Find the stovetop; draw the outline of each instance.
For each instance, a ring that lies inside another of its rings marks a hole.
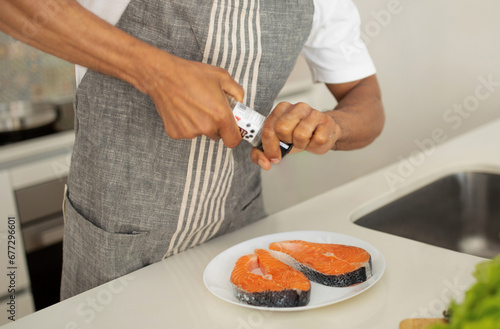
[[[16,143],[34,139],[59,133],[69,131],[74,129],[74,112],[72,103],[67,103],[56,106],[58,114],[57,119],[53,122],[43,126],[24,130],[0,133],[0,148],[7,145],[11,146],[16,144]]]

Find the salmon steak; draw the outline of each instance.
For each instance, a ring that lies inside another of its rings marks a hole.
[[[290,240],[270,243],[269,248],[273,256],[285,263],[304,273],[310,280],[324,285],[336,287],[345,287],[361,283],[365,281],[372,276],[371,255],[365,250],[359,247],[337,244],[315,243],[299,240]]]
[[[242,302],[255,306],[278,307],[289,307],[304,306],[309,303],[311,286],[309,279],[301,272],[271,256],[269,251],[262,249],[255,249],[254,254],[244,255],[238,259],[231,274],[230,280],[234,287],[234,292],[237,299]]]

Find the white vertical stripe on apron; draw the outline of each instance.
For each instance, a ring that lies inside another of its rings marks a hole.
[[[260,6],[259,0],[251,2],[257,2],[256,18],[255,23],[255,28],[257,32],[257,52],[254,57],[253,54],[250,54],[249,58],[254,59],[249,62],[254,65],[253,79],[251,87],[251,92],[252,96],[250,101],[252,106],[253,106],[256,94],[258,74],[258,70],[261,58],[262,48],[260,35],[261,33],[260,20],[260,16],[259,12]],[[231,167],[229,183],[227,184],[228,186],[222,197],[222,212],[221,217],[224,218],[225,216],[225,205],[229,191],[232,182],[232,178],[234,174],[234,170],[232,168],[234,165],[234,160],[231,156]],[[215,226],[212,231],[211,236],[213,236],[220,228],[222,221],[217,221],[219,222],[214,222]],[[240,38],[240,50],[245,48],[245,38]],[[237,27],[241,30],[244,30],[244,18]],[[242,62],[245,57],[245,54],[242,50],[240,53],[240,62]],[[234,40],[236,40],[237,30],[235,26],[233,29],[233,34]],[[236,52],[233,51],[233,55],[232,60],[235,61],[236,57]],[[249,43],[253,45],[253,40],[250,40]],[[237,10],[234,15],[237,16]],[[252,28],[248,30],[254,30]],[[235,1],[238,3],[240,1]],[[236,78],[239,80],[239,77]]]
[[[225,209],[226,201],[230,191],[234,173],[234,161],[232,150],[224,147],[222,141],[218,142],[216,161],[214,172],[210,175],[213,156],[216,142],[207,140],[205,136],[192,140],[188,170],[183,198],[176,231],[173,236],[164,258],[190,247],[203,242],[215,235],[219,230],[225,217]],[[240,2],[237,0],[227,5],[225,0],[220,1],[214,1],[210,15],[210,22],[209,31],[203,55],[203,61],[215,65],[228,68],[229,73],[240,83],[250,96],[244,95],[251,106],[255,102],[259,65],[261,57],[259,2],[255,0],[245,0],[240,12]],[[249,54],[245,53],[247,40],[249,45]],[[198,155],[196,158],[197,142],[199,141]],[[207,163],[203,165],[203,160],[207,154]],[[241,82],[241,76],[244,69],[245,75]],[[240,44],[236,45],[239,33]],[[236,59],[238,55],[237,47],[239,52],[238,66]],[[245,33],[248,28],[248,41]],[[197,192],[201,184],[201,193]],[[190,188],[194,193],[189,195]],[[250,60],[246,64],[247,56]],[[255,41],[254,30],[257,38]]]
[[[210,198],[208,197],[206,198],[202,208],[203,208],[202,218],[204,223],[196,228],[196,234],[192,243],[196,243],[200,241],[201,234],[203,230],[209,225],[209,221],[212,213],[214,198],[214,194]],[[215,168],[221,168],[222,159],[224,150],[222,141],[219,141],[219,145],[216,156]],[[223,179],[218,180],[219,174],[223,175],[225,171],[218,170],[214,172],[214,177],[212,181],[222,183]],[[212,188],[211,192],[215,193],[218,187],[216,188]],[[211,210],[209,212],[209,205]]]
[[[239,5],[239,1],[235,1],[235,6],[233,11],[232,24],[233,27],[231,35],[231,44],[233,48],[234,48],[237,42],[237,35],[238,29],[235,27],[239,27],[238,21]],[[230,73],[234,74],[234,66],[235,64],[236,56],[237,52],[232,50],[231,54],[230,59],[228,70]],[[233,75],[233,79],[234,78],[236,77]]]
[[[209,192],[207,192],[208,187],[211,186],[217,182],[217,178],[219,171],[216,171],[213,178],[207,174],[204,176],[202,188],[199,201],[197,202],[196,213],[193,222],[193,230],[190,235],[194,235],[198,229],[196,229],[202,226],[201,222],[202,222],[206,212],[202,211],[206,204],[208,199]],[[208,147],[208,154],[212,155],[214,152],[214,147],[215,143],[209,140]],[[211,168],[213,156],[208,156],[207,161],[206,168]],[[181,250],[186,248],[189,241],[189,239],[186,239],[180,248]],[[218,166],[215,168],[219,168]]]
[[[189,210],[187,214],[187,218],[185,219],[184,228],[182,232],[179,237],[179,243],[185,240],[187,233],[191,226],[194,211],[197,204],[197,200],[199,191],[199,186],[201,178],[204,172],[202,165],[203,165],[203,157],[205,153],[204,150],[207,138],[204,136],[199,137],[200,144],[198,154],[197,164],[196,166],[194,183],[192,188],[190,187],[193,193],[189,199]],[[179,250],[179,244],[176,248],[176,252],[180,251]],[[192,177],[192,172],[190,174]]]
[[[206,219],[207,224],[212,221],[222,223],[224,216],[225,199],[223,199],[221,203],[220,196],[216,191],[223,189],[229,190],[231,186],[233,171],[233,166],[234,160],[231,149],[225,149],[225,162],[223,167],[216,166],[214,175],[219,176],[219,173],[222,169],[222,173],[228,173],[231,178],[229,182],[220,179],[216,187],[212,191],[214,192],[213,197],[217,200],[213,215],[209,211],[209,215]],[[222,35],[222,31],[224,31],[224,36],[222,40],[222,44],[223,54],[220,65],[222,67],[226,67],[230,48],[229,39],[229,32],[231,29],[231,15],[234,10],[229,10],[230,6],[223,6],[223,12],[225,7],[229,8],[225,10],[224,21],[224,25],[219,24],[219,27],[217,33],[218,36]],[[191,247],[204,241],[215,233],[208,234],[208,229],[202,239],[199,239],[200,235],[196,234],[195,238],[191,243]],[[202,230],[206,229],[207,225],[205,225],[201,228],[197,227],[193,227],[193,233],[197,232],[202,232]],[[214,53],[211,65],[217,65],[218,53]],[[220,52],[220,45],[216,45],[215,50]],[[219,148],[224,149],[223,144],[219,142]],[[231,67],[235,65],[230,61],[229,66]],[[233,25],[233,30],[236,30],[236,24]],[[206,47],[211,47],[211,44],[207,43]],[[216,38],[220,43],[220,36]],[[231,69],[227,71],[231,73]]]
[[[260,17],[260,4],[259,0],[257,0],[256,18],[255,23],[257,38],[257,51],[254,63],[253,72],[252,84],[250,89],[253,91],[251,97],[249,101],[250,107],[254,107],[255,98],[256,96],[258,76],[260,64],[262,53],[261,34]]]
[[[225,205],[229,191],[231,187],[234,174],[234,158],[231,157],[229,172],[226,178],[225,184],[227,187],[222,191],[223,193],[222,197],[217,199],[218,205],[221,200],[220,206],[221,218],[224,219],[225,217]],[[205,237],[202,241],[205,241],[215,235],[219,230],[222,223],[222,220],[217,221],[213,220],[211,224],[212,230],[206,230]],[[210,235],[206,235],[209,233],[210,231]]]
[[[221,32],[224,12],[225,4],[225,0],[222,0],[221,6],[222,8],[219,12],[219,14],[217,20],[216,40],[215,41],[215,49],[213,49],[213,56],[211,64],[213,65],[217,65],[218,60],[220,52],[220,45],[222,36]],[[205,46],[206,49],[210,49],[211,51],[211,43],[207,43]],[[214,15],[211,19],[210,23],[211,25],[215,25],[214,21],[212,20],[216,17]],[[217,5],[218,1],[214,1],[213,7],[217,7]]]
[[[227,60],[229,52],[229,40],[230,22],[230,18],[232,10],[230,10],[230,6],[228,4],[227,8],[228,8],[225,12],[223,28],[224,34],[222,45],[222,50],[223,48],[221,62],[219,66],[224,67],[226,67],[227,63]],[[216,65],[218,64],[214,63],[212,64]]]
[[[252,23],[254,18],[255,4],[255,0],[251,0],[250,7],[248,15],[248,27],[247,25],[249,44],[249,56],[254,56],[255,47],[254,46],[254,36]],[[246,67],[245,73],[243,77],[243,89],[248,92],[246,94],[247,104],[249,100],[248,94],[252,94],[254,90],[249,90],[248,83],[250,74],[250,70],[252,66],[249,62]],[[248,104],[253,107],[253,103]]]
[[[241,49],[240,54],[240,59],[234,76],[235,80],[239,81],[241,77],[241,73],[243,68],[244,60],[246,55],[245,28],[240,28],[240,45]],[[240,26],[243,27],[245,26],[245,21],[247,10],[248,4],[248,0],[244,0],[243,7],[241,11],[240,22]],[[246,94],[245,92],[245,96],[246,98]]]
[[[208,218],[206,223],[201,227],[197,227],[197,233],[193,241],[193,246],[208,239],[215,234],[216,234],[220,227],[225,216],[224,211],[227,198],[230,188],[230,184],[227,184],[227,181],[232,182],[234,161],[232,157],[230,157],[230,168],[226,177],[228,179],[221,180],[225,189],[220,191],[223,196],[217,196],[215,210],[214,209],[214,199],[212,199]],[[243,30],[245,13],[242,11],[241,16],[241,20],[238,25],[239,2],[236,2],[234,13],[232,19],[232,24],[231,45],[235,47],[237,40],[238,26],[242,36],[240,39],[240,64],[238,65],[240,68],[239,73],[231,75],[238,81],[240,78],[241,68],[243,65],[245,58],[245,47],[244,28]],[[223,49],[227,49],[227,44],[229,41],[228,35],[230,19],[230,15],[226,15],[224,30],[226,37],[224,38],[225,44]],[[237,52],[232,50],[228,71],[233,74]],[[225,65],[226,58],[227,58],[225,50],[221,65]],[[220,218],[218,221],[216,216],[214,215],[220,213]],[[226,172],[227,165],[224,163],[224,172]],[[245,1],[244,10],[246,10],[247,5],[247,1]],[[211,229],[207,230],[206,229],[209,225]],[[203,237],[201,236],[204,231]]]
[[[189,188],[191,184],[192,169],[196,150],[196,143],[198,142],[194,138],[191,143],[190,155],[189,156],[188,166],[186,180],[182,202],[179,215],[179,218],[176,231],[174,233],[171,239],[169,247],[166,253],[163,258],[167,257],[167,254],[173,249],[175,241],[177,240],[177,236],[182,228],[183,224],[184,213],[185,213],[189,196]]]
[[[224,166],[227,170],[223,171],[223,175],[221,177],[222,184],[218,186],[216,193],[216,198],[212,199],[208,219],[208,224],[204,230],[204,234],[201,240],[199,240],[200,243],[207,240],[217,232],[210,232],[213,230],[215,223],[221,223],[223,218],[217,220],[216,214],[221,213],[223,216],[223,211],[226,198],[222,198],[227,196],[227,192],[229,191],[233,175],[234,169],[233,171],[234,162],[232,157],[226,156]],[[213,215],[211,214],[213,209]]]
[[[179,214],[178,223],[176,231],[172,237],[169,247],[163,258],[165,258],[187,248],[190,238],[186,238],[186,233],[189,228],[190,218],[196,205],[200,207],[203,202],[198,202],[195,195],[189,197],[189,190],[191,186],[191,178],[194,165],[194,161],[196,149],[196,141],[199,139],[197,138],[192,141],[187,174],[188,178],[186,181],[181,209]],[[217,1],[214,2],[211,12],[209,29],[209,33],[204,53],[204,62],[207,62],[211,53],[213,38],[214,34],[216,38],[215,47],[211,64],[215,65],[218,60],[219,52],[220,54],[221,26],[222,17],[224,14],[225,0],[222,0],[222,10],[218,10]],[[210,141],[210,146],[208,152],[208,159],[212,159],[214,143]],[[220,172],[220,166],[216,166],[214,174],[214,180],[212,185],[217,184],[218,169]],[[198,160],[197,173],[202,172],[200,167],[203,162],[203,158]],[[189,203],[190,208],[188,218],[185,218],[186,210]],[[203,156],[204,150],[200,144],[199,155]],[[194,232],[199,224],[195,222],[192,228]],[[218,24],[215,24],[216,15]],[[217,26],[216,32],[214,33],[215,26]],[[210,165],[205,167],[210,169]],[[181,231],[183,233],[178,237]],[[222,146],[219,143],[219,148]],[[207,138],[203,136],[201,138]],[[197,193],[195,188],[195,193]]]
[[[210,22],[208,32],[207,42],[204,50],[203,63],[207,63],[209,58],[210,52],[211,47],[207,46],[207,45],[211,45],[213,41],[214,31],[214,19],[216,15],[217,11],[217,6],[213,4],[210,16]]]

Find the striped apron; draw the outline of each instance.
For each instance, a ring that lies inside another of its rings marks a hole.
[[[260,168],[250,161],[251,146],[245,142],[233,149],[226,148],[221,141],[212,141],[204,137],[187,140],[175,140],[168,137],[152,100],[126,82],[89,70],[78,87],[75,99],[75,141],[65,201],[65,228],[61,295],[64,299],[177,253],[215,237],[242,227],[264,216],[260,179]],[[256,0],[131,0],[116,27],[142,40],[179,57],[225,68],[245,90],[245,103],[266,116],[272,108],[273,102],[289,75],[310,32],[314,10],[312,0],[262,1]]]

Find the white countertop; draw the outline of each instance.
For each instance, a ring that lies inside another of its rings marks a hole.
[[[288,209],[270,216],[243,229],[221,237],[116,280],[9,324],[5,328],[240,328],[378,328],[382,329],[397,328],[401,320],[410,317],[439,317],[451,298],[461,298],[463,293],[473,281],[471,274],[476,264],[483,259],[428,245],[361,227],[351,222],[377,207],[437,178],[456,171],[473,170],[500,173],[500,119],[472,132],[449,141],[418,156],[417,151],[411,157]],[[274,233],[296,230],[317,230],[335,232],[350,235],[370,243],[384,255],[387,268],[380,281],[368,290],[353,298],[333,305],[307,311],[287,312],[260,311],[231,304],[219,299],[210,293],[203,283],[203,271],[212,258],[227,248],[251,238]],[[391,186],[386,179],[390,176],[398,178],[396,186]]]

